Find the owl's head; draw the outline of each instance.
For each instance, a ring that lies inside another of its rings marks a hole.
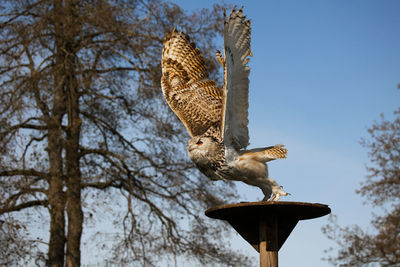
[[[192,160],[193,161],[197,163],[202,163],[198,161],[201,161],[208,160],[213,157],[214,157],[216,153],[218,153],[220,149],[218,141],[211,137],[207,136],[195,136],[188,141],[187,147],[187,151],[189,156]]]

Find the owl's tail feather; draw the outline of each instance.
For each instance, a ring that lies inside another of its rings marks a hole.
[[[274,145],[276,146],[272,146],[264,148],[259,148],[248,150],[242,151],[240,156],[239,159],[251,159],[256,160],[260,162],[266,162],[277,159],[282,159],[287,157],[287,152],[288,150],[283,146],[285,145]]]

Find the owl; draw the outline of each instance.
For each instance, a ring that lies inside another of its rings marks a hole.
[[[286,158],[287,150],[281,145],[245,150],[249,143],[248,121],[249,59],[252,55],[250,47],[250,37],[251,33],[250,20],[246,20],[242,9],[238,10],[234,8],[227,19],[224,9],[224,41],[223,54],[219,51],[215,52],[217,59],[223,67],[224,79],[222,88],[218,87],[214,81],[210,80],[201,52],[184,32],[175,30],[169,31],[164,38],[162,54],[162,70],[161,87],[167,103],[189,131],[191,137],[187,145],[187,151],[190,158],[202,173],[213,180],[230,180],[241,181],[250,185],[259,187],[265,196],[263,200],[277,201],[282,196],[288,195],[276,181],[269,177],[266,162],[277,159]]]

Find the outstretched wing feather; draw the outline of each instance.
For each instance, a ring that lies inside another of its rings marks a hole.
[[[208,73],[203,58],[199,49],[195,47],[194,43],[191,43],[189,37],[182,32],[178,32],[174,29],[165,36],[162,55],[162,73],[161,84],[164,95],[167,102],[170,107],[179,118],[192,136],[200,135],[213,125],[220,125],[221,121],[223,94],[222,89],[218,88],[214,81],[208,80]]]
[[[241,9],[237,11],[234,7],[227,21],[225,18],[224,29],[224,55],[225,59],[224,82],[224,93],[226,96],[223,103],[223,114],[222,133],[224,140],[226,146],[233,146],[237,149],[246,148],[249,142],[248,123],[248,103],[249,77],[250,69],[248,65],[249,57],[252,56],[250,45],[250,37],[251,33],[250,24],[250,20],[246,20]]]

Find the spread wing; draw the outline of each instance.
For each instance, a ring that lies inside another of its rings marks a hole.
[[[167,103],[183,123],[192,136],[201,135],[209,128],[214,125],[220,126],[222,113],[223,91],[217,87],[214,81],[208,80],[208,72],[205,66],[204,60],[199,50],[194,43],[191,43],[189,37],[182,32],[177,32],[175,28],[172,32],[168,32],[164,39],[162,57],[162,72],[161,85]]]
[[[229,16],[228,20],[224,19],[224,56],[225,60],[224,73],[224,92],[226,96],[223,103],[223,115],[222,134],[224,139],[225,145],[232,145],[237,149],[245,148],[249,144],[248,123],[248,101],[249,79],[250,68],[248,67],[249,58],[252,54],[250,47],[250,37],[251,33],[250,24],[250,20],[246,20],[244,15],[242,9],[238,11],[234,8]]]

